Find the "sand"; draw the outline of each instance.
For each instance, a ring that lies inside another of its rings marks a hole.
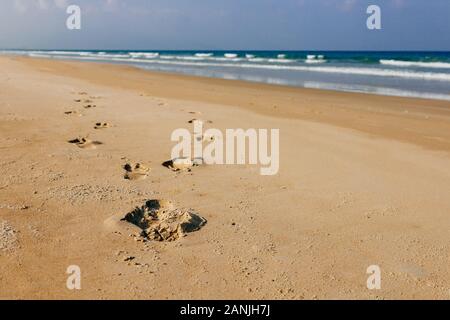
[[[0,58],[0,298],[77,299],[450,299],[450,293],[450,102],[322,91],[149,72],[124,66],[11,57]],[[171,159],[171,132],[178,128],[192,129],[192,119],[203,119],[206,128],[280,128],[280,172],[274,176],[261,176],[256,165],[202,165],[183,170],[173,170],[162,165]],[[161,199],[170,204],[169,216],[157,213],[146,226],[162,234],[160,241],[141,236],[144,228],[122,219],[136,210]],[[366,269],[372,265],[381,266],[382,290],[368,290]],[[81,268],[81,290],[68,290],[66,269],[73,264]],[[174,232],[185,221],[198,222],[190,232]],[[167,222],[171,229],[159,227]]]

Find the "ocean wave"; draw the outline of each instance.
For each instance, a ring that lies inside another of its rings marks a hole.
[[[325,63],[326,61],[324,55],[307,55],[305,62],[306,63],[310,64],[314,64]]]
[[[97,53],[93,54],[87,54],[82,56],[89,57],[100,57],[104,59],[107,58],[128,58],[131,56],[127,54],[116,54],[100,53]]]
[[[128,55],[132,57],[142,57],[149,58],[151,59],[156,58],[160,56],[160,54],[156,52],[129,52]]]
[[[215,54],[211,53],[196,53],[195,56],[198,57],[203,58],[207,57],[211,57]]]
[[[450,70],[450,63],[440,62],[422,62],[414,61],[392,60],[382,60],[384,59],[380,60],[380,64],[385,65],[403,67],[414,67],[433,68],[437,68],[444,69],[449,68]]]
[[[206,57],[190,56],[172,56],[172,60],[178,60],[195,61],[206,61],[207,59]]]
[[[274,63],[291,63],[296,61],[284,58],[278,58],[276,59],[266,59],[267,62]]]
[[[262,58],[248,58],[248,61],[253,62],[259,62],[257,63],[268,61],[268,59]]]
[[[445,100],[450,101],[448,86],[450,79],[450,73],[446,69],[450,68],[450,63],[440,62],[426,62],[399,60],[376,59],[369,65],[363,61],[348,60],[336,62],[333,56],[310,55],[305,60],[305,54],[289,54],[289,58],[278,57],[276,53],[272,54],[260,53],[262,54],[228,53],[228,58],[225,53],[165,52],[149,52],[107,51],[71,51],[55,50],[51,51],[37,50],[19,51],[5,50],[0,53],[24,55],[35,57],[68,60],[98,61],[125,64],[131,64],[144,69],[185,73],[194,75],[253,81],[284,85],[291,85],[312,88],[395,96]],[[428,84],[417,80],[430,81]],[[329,60],[328,64],[320,64]]]
[[[310,64],[318,64],[328,62],[325,60],[315,60],[307,59],[306,58],[305,63]]]
[[[51,54],[70,55],[74,55],[74,56],[78,55],[85,56],[91,54],[92,54],[92,52],[84,51],[33,51],[34,53],[41,54]]]
[[[238,54],[232,53],[225,53],[224,56],[226,58],[234,59],[238,57]]]
[[[295,71],[316,72],[338,74],[344,74],[368,76],[387,77],[392,77],[427,80],[446,81],[450,81],[450,74],[444,73],[406,71],[402,71],[387,69],[366,68],[346,67],[319,67],[274,65],[262,64],[251,64],[245,63],[235,64],[223,63],[201,62],[195,63],[171,61],[160,61],[156,60],[152,61],[134,59],[133,62],[162,64],[167,63],[190,66],[230,67],[251,68],[261,69],[282,70]],[[128,60],[119,60],[124,62]]]
[[[314,82],[307,81],[303,83],[303,87],[307,88],[324,90],[343,91],[348,92],[367,93],[379,95],[384,95],[402,97],[417,98],[430,99],[443,100],[450,101],[450,95],[446,94],[433,93],[427,92],[421,92],[399,89],[381,87],[367,86],[351,84],[338,84],[334,83]]]
[[[216,58],[219,59],[224,59],[224,62],[215,61],[204,61],[209,58],[201,58],[193,56],[179,57],[175,60],[149,59],[144,59],[137,57],[134,58],[116,57],[106,59],[101,56],[87,56],[71,57],[75,59],[81,59],[108,60],[120,62],[151,64],[166,64],[184,66],[220,67],[247,68],[259,69],[280,70],[293,71],[314,72],[336,74],[358,75],[365,76],[388,77],[428,80],[441,81],[450,81],[450,73],[424,72],[420,71],[404,70],[387,69],[360,67],[321,66],[310,66],[274,64],[252,63],[233,63],[236,59],[243,60],[240,58]],[[48,57],[59,57],[54,55],[48,55]],[[281,60],[279,59],[272,59],[275,61]],[[63,55],[61,58],[65,58]]]

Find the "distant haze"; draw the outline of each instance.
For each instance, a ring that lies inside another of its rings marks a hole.
[[[208,49],[265,50],[418,50],[450,51],[450,0],[235,0],[41,0],[2,0],[0,4],[0,48],[35,49],[133,49],[204,50]],[[66,9],[69,4],[79,5],[82,10],[82,30],[70,31],[66,29]],[[382,30],[371,31],[366,28],[366,9],[371,4],[379,5],[382,10]]]

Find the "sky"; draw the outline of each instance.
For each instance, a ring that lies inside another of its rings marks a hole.
[[[450,51],[450,0],[0,0],[0,49],[56,49],[117,50],[121,49],[136,50],[221,50],[406,50]],[[366,10],[371,3],[381,7],[382,30],[368,30],[366,23],[368,16]],[[67,30],[66,25],[67,5],[79,5],[81,9],[81,30]]]

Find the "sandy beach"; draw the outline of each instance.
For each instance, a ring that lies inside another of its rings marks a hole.
[[[0,65],[0,299],[414,299],[450,299],[450,102],[326,91],[150,72],[127,66],[1,56]],[[229,128],[280,128],[280,170],[276,176],[261,176],[256,165],[204,165],[176,172],[162,165],[171,158],[171,133],[178,128],[192,129],[193,118],[205,120],[205,126],[222,130]],[[184,214],[195,211],[206,222],[201,229],[169,242],[144,239],[136,226],[122,219],[149,200],[157,200]],[[382,290],[368,290],[366,269],[377,264],[382,271]],[[82,290],[68,290],[66,269],[72,265],[80,266]]]

